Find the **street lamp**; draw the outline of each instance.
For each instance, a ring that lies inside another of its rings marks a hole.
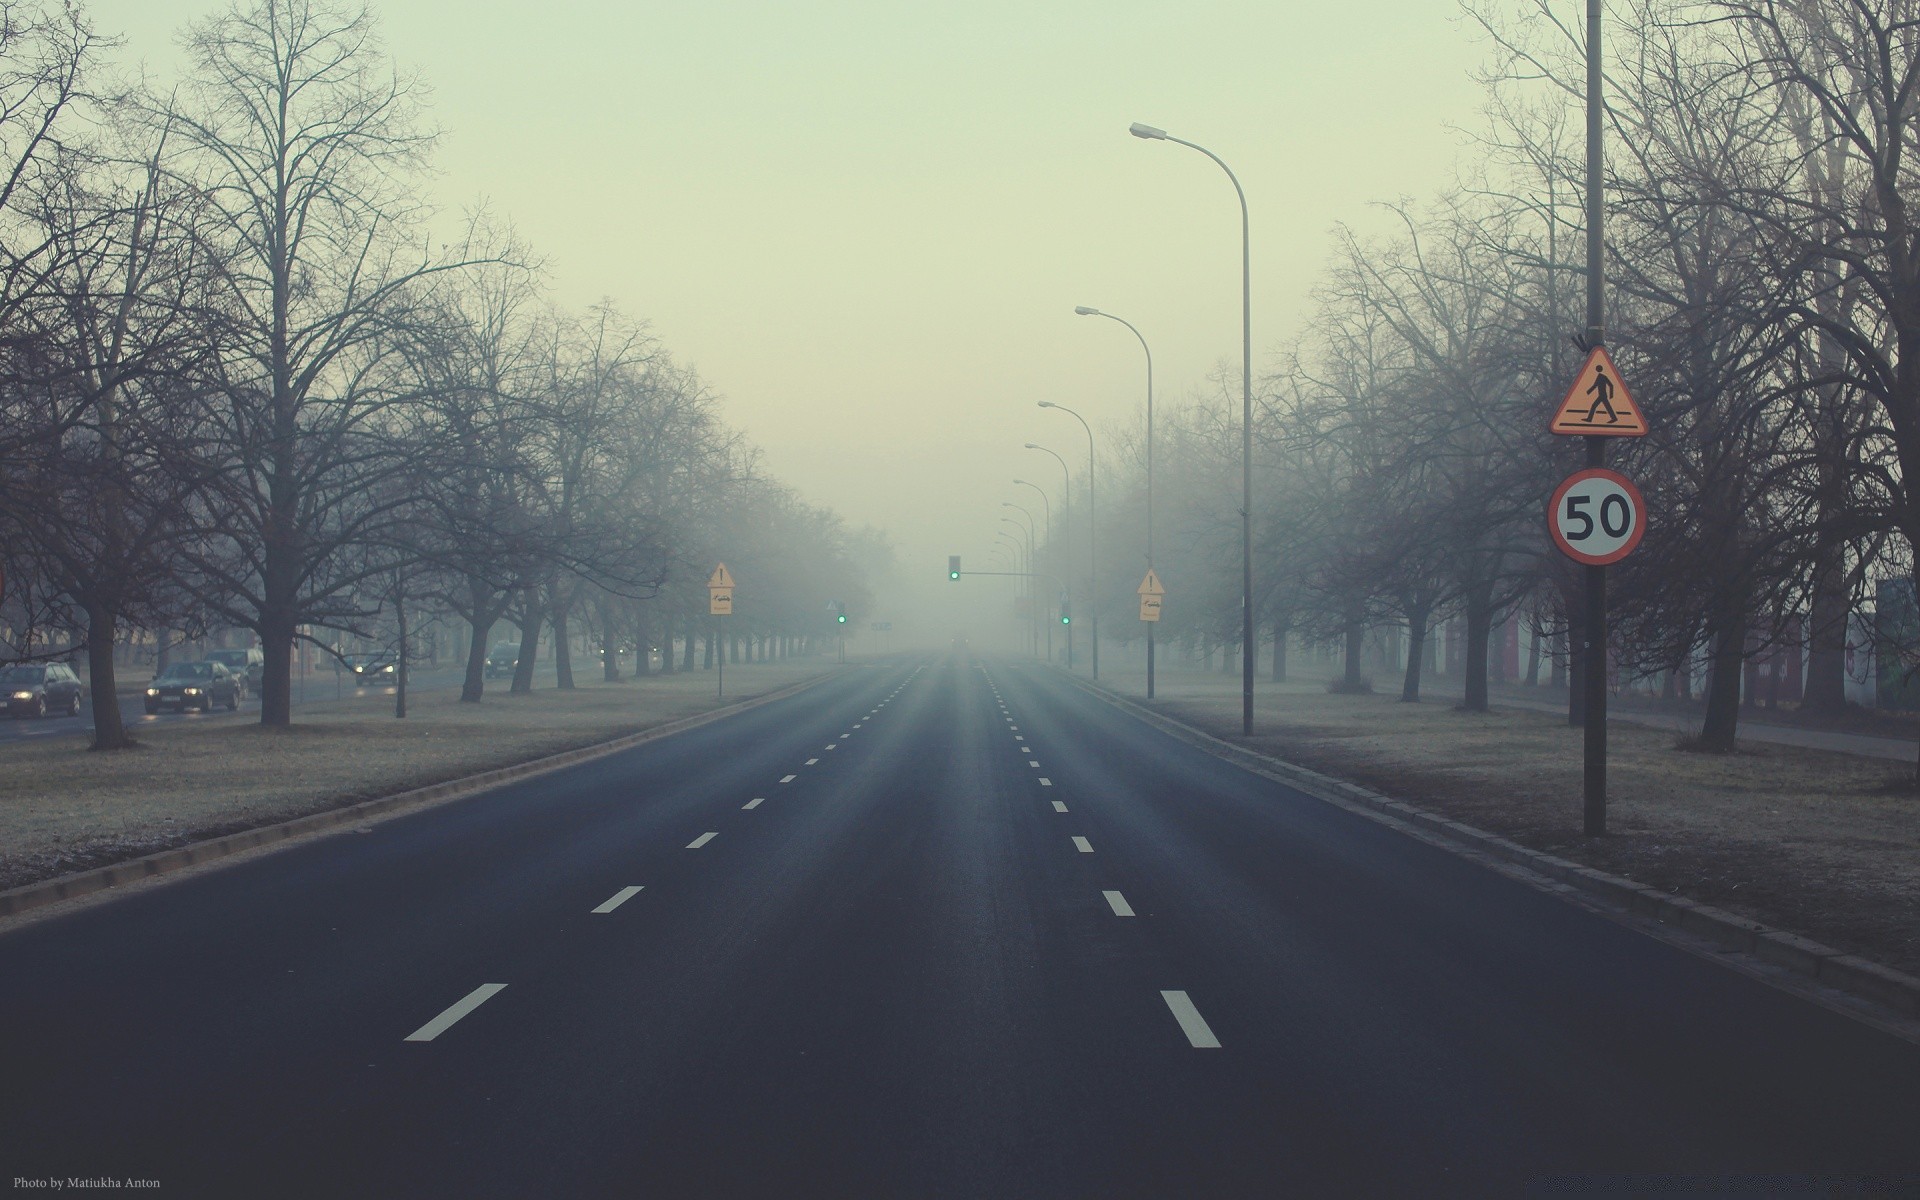
[[[1051,511],[1050,500],[1045,491],[1039,485],[1017,478],[1012,481],[1017,485],[1033,488],[1042,500],[1046,543],[1050,551],[1050,559],[1058,553],[1051,530]],[[1048,638],[1047,659],[1050,664],[1053,660],[1053,653],[1051,645],[1051,623],[1048,627]]]
[[[1030,553],[1028,570],[1031,574],[1037,571],[1037,553],[1038,537],[1030,511],[1019,505],[1003,501],[1002,506],[1020,511],[1027,517],[1029,524],[1029,534],[1035,549]],[[1052,662],[1051,624],[1043,621],[1046,627],[1045,648],[1047,661]],[[1030,596],[1037,584],[1037,576],[1029,583]]]
[[[1086,596],[1088,606],[1091,611],[1092,665],[1092,679],[1098,680],[1099,637],[1098,624],[1097,529],[1097,505],[1094,439],[1089,424],[1075,411],[1050,401],[1039,401],[1038,407],[1056,409],[1072,416],[1081,423],[1088,437],[1089,451],[1088,479],[1089,483],[1089,570],[1090,586]]]
[[[1253,690],[1255,650],[1253,623],[1251,497],[1252,461],[1251,419],[1250,260],[1249,220],[1245,195],[1238,179],[1224,161],[1203,146],[1169,135],[1162,129],[1136,122],[1128,130],[1133,136],[1144,139],[1169,141],[1198,151],[1214,161],[1225,172],[1232,183],[1242,211],[1243,279],[1243,534],[1243,734],[1251,737],[1253,725]]]
[[[1053,457],[1063,470],[1063,528],[1061,537],[1062,545],[1067,547],[1068,564],[1066,572],[1069,590],[1072,572],[1071,555],[1071,486],[1070,471],[1063,457],[1049,448],[1031,442],[1023,444],[1026,449],[1041,451]],[[1066,664],[1071,672],[1074,665],[1074,634],[1071,626],[1067,628]]]
[[[1146,561],[1150,573],[1154,565],[1154,541],[1153,374],[1150,348],[1138,329],[1125,319],[1088,306],[1075,306],[1075,314],[1085,316],[1098,316],[1117,321],[1128,328],[1140,343],[1146,356],[1147,379],[1146,400],[1146,471],[1147,487],[1146,540]],[[1146,697],[1152,699],[1155,693],[1155,622],[1147,622],[1147,672]]]
[[[1026,526],[1008,516],[1003,516],[1000,521],[1011,526],[1025,538],[1024,571],[1030,614],[1035,623],[1031,631],[1033,655],[1037,658],[1039,650],[1038,609],[1035,600],[1034,574],[1034,532],[1030,513]],[[1019,507],[1003,501],[1005,507]]]

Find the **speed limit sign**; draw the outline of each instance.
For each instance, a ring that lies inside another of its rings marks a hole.
[[[1627,478],[1613,471],[1598,467],[1581,470],[1567,478],[1554,492],[1548,511],[1548,529],[1559,549],[1570,558],[1587,565],[1606,566],[1622,559],[1636,548],[1645,532],[1646,510],[1641,494]]]

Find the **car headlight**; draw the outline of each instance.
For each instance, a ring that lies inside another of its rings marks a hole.
[[[189,687],[184,689],[184,694],[189,695],[195,695],[199,694],[200,689],[191,687]]]
[[[30,700],[34,698],[34,693],[30,691],[17,691],[12,694],[12,698],[16,700]]]
[[[150,697],[157,697],[159,693],[158,689],[149,687],[151,688],[146,689],[146,695]]]

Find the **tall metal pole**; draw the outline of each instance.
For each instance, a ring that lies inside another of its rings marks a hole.
[[[1242,212],[1243,274],[1243,410],[1242,435],[1243,464],[1243,500],[1241,513],[1243,526],[1243,670],[1243,735],[1251,736],[1253,726],[1253,689],[1256,653],[1254,638],[1251,504],[1252,456],[1251,425],[1250,243],[1248,209],[1245,194],[1236,176],[1223,160],[1205,147],[1170,135],[1158,128],[1135,122],[1129,130],[1134,136],[1151,140],[1165,140],[1196,150],[1214,161],[1227,175],[1234,187]]]
[[[1095,444],[1091,428],[1082,416],[1074,410],[1052,402],[1040,401],[1039,407],[1053,408],[1073,416],[1083,427],[1088,439],[1089,453],[1088,479],[1089,491],[1089,586],[1086,596],[1087,606],[1091,615],[1091,677],[1097,681],[1099,677],[1099,619],[1097,561],[1097,506]]]
[[[1095,315],[1114,320],[1127,327],[1141,344],[1146,357],[1146,477],[1147,493],[1146,516],[1146,563],[1150,572],[1154,565],[1154,440],[1153,373],[1150,347],[1137,328],[1123,318],[1095,309],[1082,306],[1074,310],[1081,315]],[[1155,622],[1147,622],[1147,670],[1146,697],[1152,699],[1155,692]]]
[[[1071,523],[1071,485],[1070,470],[1062,456],[1048,448],[1034,443],[1025,443],[1025,448],[1040,451],[1054,457],[1063,470],[1063,520],[1062,543],[1067,549],[1068,564],[1064,576],[1071,604],[1072,552]],[[1075,664],[1073,627],[1070,623],[1067,627],[1066,664],[1070,672]]]
[[[1585,609],[1585,719],[1583,793],[1583,829],[1588,837],[1602,836],[1606,831],[1607,657],[1606,567],[1586,566]],[[1592,347],[1605,344],[1603,273],[1604,240],[1602,174],[1602,0],[1587,0],[1587,82],[1586,105],[1587,339]],[[1590,467],[1605,466],[1605,437],[1587,437],[1587,462]]]
[[[1020,479],[1014,479],[1015,484],[1032,488],[1037,492],[1042,500],[1046,543],[1053,554],[1055,545],[1051,528],[1050,500],[1044,490],[1037,485]],[[1053,650],[1051,642],[1051,625],[1049,623],[1047,637],[1047,660],[1050,664],[1053,660]],[[1064,600],[1071,606],[1070,592],[1062,596]]]

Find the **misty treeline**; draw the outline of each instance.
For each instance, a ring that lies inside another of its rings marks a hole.
[[[1606,266],[1608,344],[1653,433],[1611,442],[1610,464],[1638,483],[1652,514],[1641,548],[1609,572],[1616,684],[1636,679],[1705,692],[1704,747],[1732,748],[1745,661],[1780,649],[1809,655],[1802,706],[1822,712],[1843,708],[1847,615],[1881,578],[1913,578],[1920,499],[1905,483],[1920,474],[1920,123],[1920,0],[1626,0],[1607,7]],[[1437,621],[1464,622],[1466,706],[1486,706],[1490,630],[1517,613],[1561,659],[1583,602],[1577,571],[1547,540],[1544,505],[1556,483],[1584,464],[1580,439],[1551,437],[1544,428],[1584,356],[1584,10],[1568,0],[1471,0],[1463,14],[1489,46],[1485,113],[1457,185],[1431,198],[1386,204],[1390,232],[1365,237],[1342,228],[1303,335],[1270,358],[1256,387],[1255,600],[1264,653],[1285,652],[1284,635],[1345,648],[1347,682],[1357,682],[1363,633],[1390,626],[1410,643],[1402,695],[1416,700]],[[1160,637],[1234,648],[1240,642],[1238,373],[1225,374],[1156,416],[1157,563],[1170,591]],[[1105,472],[1127,495],[1102,504],[1104,545],[1135,545],[1143,524],[1144,456],[1138,427]],[[1138,629],[1119,605],[1138,583],[1139,561],[1113,552],[1098,594],[1114,603],[1109,629]]]
[[[98,748],[128,745],[115,694],[113,645],[137,633],[192,636],[225,626],[252,630],[264,651],[262,724],[289,724],[291,651],[298,639],[405,638],[425,618],[454,613],[472,630],[463,700],[479,700],[491,630],[510,620],[523,635],[515,691],[531,688],[535,644],[550,629],[561,687],[572,686],[571,633],[585,631],[612,679],[623,645],[647,671],[649,643],[692,666],[695,636],[708,636],[705,578],[723,556],[741,585],[728,636],[792,641],[825,633],[828,602],[865,610],[865,575],[886,568],[888,546],[872,531],[854,532],[757,470],[756,451],[724,423],[704,383],[612,302],[569,312],[547,298],[538,259],[502,219],[476,209],[449,235],[423,200],[434,137],[417,82],[392,68],[367,9],[315,0],[250,0],[184,28],[182,77],[166,82],[116,80],[83,10],[54,0],[0,0],[0,559],[6,568],[7,657],[31,659],[86,647]]]

